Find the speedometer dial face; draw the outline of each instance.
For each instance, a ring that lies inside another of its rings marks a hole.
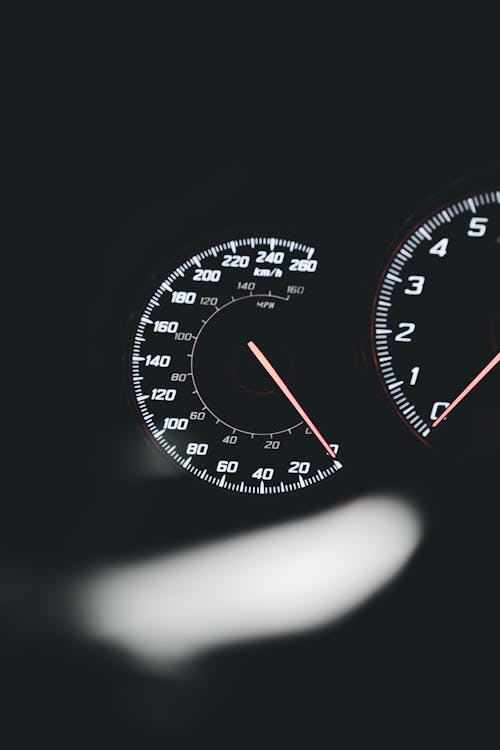
[[[374,306],[372,324],[372,345],[377,366],[388,396],[407,426],[427,444],[449,446],[467,451],[482,450],[497,451],[500,446],[500,189],[496,187],[465,195],[435,210],[415,225],[395,247],[380,280]]]
[[[320,252],[314,247],[283,238],[249,237],[231,240],[197,251],[163,276],[140,313],[133,338],[131,361],[131,382],[139,417],[150,438],[178,465],[202,481],[233,492],[265,494],[299,490],[331,477],[341,468],[339,437],[321,398],[332,375],[322,360],[314,330],[319,320],[319,301],[316,292],[321,265]]]

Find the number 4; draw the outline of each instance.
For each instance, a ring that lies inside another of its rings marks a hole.
[[[439,241],[429,249],[429,254],[439,255],[439,257],[443,257],[446,255],[448,246],[449,238],[445,237]]]

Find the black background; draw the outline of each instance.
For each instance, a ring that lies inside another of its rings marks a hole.
[[[62,635],[24,624],[23,609],[6,614],[4,681],[7,696],[6,747],[28,747],[37,739],[63,746],[197,747],[210,740],[235,747],[281,744],[295,737],[303,747],[450,745],[460,739],[481,747],[498,739],[494,707],[498,663],[496,606],[498,493],[494,461],[478,456],[472,462],[431,456],[401,425],[363,362],[372,293],[390,241],[415,209],[446,184],[499,163],[499,108],[492,41],[470,45],[471,31],[446,26],[431,36],[426,26],[408,36],[409,20],[391,34],[379,34],[380,17],[323,25],[317,19],[297,17],[293,29],[263,15],[253,28],[245,15],[217,37],[197,14],[195,23],[171,19],[132,34],[117,18],[30,19],[11,62],[12,132],[8,140],[14,237],[3,258],[7,361],[6,433],[13,450],[7,468],[2,531],[6,570],[23,571],[38,595],[54,577],[96,561],[125,558],[307,512],[299,497],[267,507],[208,493],[189,479],[172,479],[172,502],[165,506],[165,482],[118,481],[109,453],[110,436],[132,429],[121,377],[127,305],[146,276],[160,236],[182,244],[217,231],[262,216],[287,227],[334,234],[347,268],[357,268],[356,283],[343,294],[352,332],[356,387],[386,431],[374,454],[364,450],[359,469],[331,481],[332,494],[313,496],[309,507],[324,507],[364,489],[400,487],[417,496],[431,519],[427,541],[411,568],[385,596],[338,627],[315,635],[214,655],[197,671],[176,677],[154,678],[125,665],[118,655],[78,645]],[[363,262],[348,255],[354,240]],[[122,465],[119,440],[114,465]]]

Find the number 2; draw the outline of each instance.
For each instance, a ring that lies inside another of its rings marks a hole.
[[[399,325],[401,332],[395,336],[395,341],[402,342],[411,342],[410,334],[414,332],[416,327],[414,322],[401,322]]]

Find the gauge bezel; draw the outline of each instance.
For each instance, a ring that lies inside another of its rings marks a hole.
[[[141,303],[136,305],[133,314],[129,315],[127,330],[128,346],[123,358],[125,376],[124,380],[127,402],[142,435],[149,445],[153,445],[169,464],[174,466],[180,476],[188,476],[200,481],[199,477],[170,456],[154,437],[144,420],[134,396],[134,386],[132,368],[130,366],[137,326],[146,306],[159,286],[169,274],[199,253],[212,247],[247,237],[272,238],[288,241],[293,237],[293,243],[303,247],[312,246],[317,248],[318,244],[312,241],[304,242],[300,239],[305,233],[285,231],[259,225],[259,231],[253,231],[248,229],[221,233],[209,233],[202,241],[183,243],[182,251],[170,253],[168,259],[162,258],[161,263],[157,264],[154,272],[149,272],[140,297]],[[266,498],[284,496],[304,491],[314,492],[323,481],[316,481],[295,487],[287,486],[285,490],[261,495]],[[208,486],[235,496],[236,491],[225,485],[208,484]],[[241,496],[259,497],[259,493],[252,494],[241,490]],[[324,478],[328,479],[340,472],[338,467]],[[300,427],[302,419],[297,423]],[[257,293],[253,296],[263,296]],[[254,230],[256,225],[251,225]],[[158,257],[158,251],[154,254]]]
[[[435,448],[432,444],[409,423],[394,401],[383,376],[379,366],[375,340],[375,320],[380,290],[390,266],[402,247],[417,230],[431,218],[450,206],[483,192],[496,191],[500,190],[500,167],[495,166],[457,180],[441,188],[428,198],[406,221],[394,235],[385,252],[383,264],[379,272],[376,286],[372,296],[369,328],[370,342],[371,364],[375,371],[377,380],[381,385],[385,396],[398,416],[400,421],[410,433],[416,437],[425,448]]]

